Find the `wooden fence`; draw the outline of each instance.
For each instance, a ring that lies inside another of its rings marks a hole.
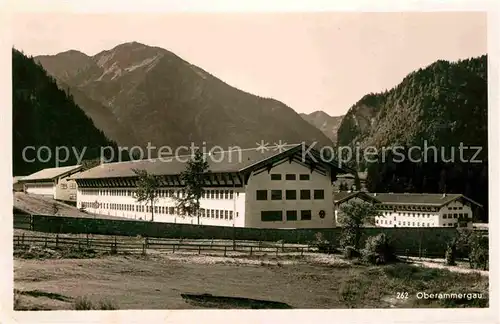
[[[115,237],[111,238],[95,238],[87,236],[85,237],[67,237],[57,234],[53,236],[48,235],[44,236],[26,235],[14,235],[13,241],[14,249],[26,249],[32,246],[38,246],[46,248],[61,249],[70,249],[80,251],[91,250],[97,252],[104,252],[114,254],[120,253],[137,254],[146,254],[148,250],[154,250],[164,252],[193,252],[199,254],[213,252],[222,254],[226,256],[230,253],[235,253],[248,255],[271,254],[296,253],[302,255],[305,253],[314,251],[314,249],[306,245],[272,244],[264,242],[257,242],[253,243],[245,242],[235,242],[230,244],[226,243],[222,244],[218,243],[185,243],[178,241],[146,238],[142,239],[137,239],[137,242],[120,240]]]

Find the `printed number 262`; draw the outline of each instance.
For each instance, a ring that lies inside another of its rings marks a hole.
[[[408,297],[408,292],[397,292],[397,299],[407,299]]]

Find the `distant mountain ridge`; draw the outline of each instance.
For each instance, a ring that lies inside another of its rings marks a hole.
[[[352,145],[358,141],[362,146],[412,145],[421,144],[425,140],[434,145],[446,146],[457,145],[461,142],[471,145],[480,145],[487,146],[487,55],[483,56],[454,62],[440,60],[426,67],[413,72],[404,78],[400,84],[388,91],[366,95],[351,107],[343,119],[338,131],[338,139],[339,145]]]
[[[75,100],[107,136],[122,146],[145,146],[150,143],[156,147],[166,145],[173,147],[189,145],[193,142],[197,144],[228,146],[255,147],[259,141],[296,143],[304,141],[315,141],[322,145],[332,145],[332,141],[320,131],[305,121],[291,108],[276,100],[258,97],[230,86],[202,69],[187,62],[176,55],[162,48],[149,46],[135,42],[120,45],[92,56],[88,56],[78,51],[68,51],[52,56],[39,56],[35,58],[63,87],[68,87]]]
[[[344,116],[331,116],[326,113],[322,111],[316,111],[309,114],[301,113],[300,115],[307,121],[312,125],[321,130],[326,136],[332,140],[332,142],[336,144],[337,140],[337,132],[342,120]]]

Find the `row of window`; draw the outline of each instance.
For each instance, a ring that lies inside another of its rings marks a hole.
[[[234,191],[232,190],[205,190],[202,194],[202,198],[211,199],[233,199],[234,195]],[[238,193],[235,194],[238,195]]]
[[[76,183],[70,183],[69,186],[69,188],[72,189],[76,189]],[[65,183],[64,183],[60,185],[61,189],[67,189],[68,187],[68,185]]]
[[[453,214],[443,214],[443,219],[453,219],[451,218],[457,219],[468,218],[472,218],[472,216],[470,214],[466,213],[455,213]]]
[[[457,207],[448,207],[448,210],[461,210],[464,208],[461,206]]]
[[[270,200],[283,200],[283,191],[281,190],[256,190],[256,200],[268,200],[268,192],[270,191]],[[285,190],[285,200],[297,200],[297,190]],[[311,200],[311,190],[300,190],[300,200]],[[320,190],[313,190],[313,199],[318,200],[324,199],[324,190],[318,189]]]
[[[275,211],[261,211],[261,221],[266,222],[279,221],[283,221],[283,213],[280,209]],[[289,221],[294,221],[298,220],[298,211],[294,210],[290,210],[286,211],[286,220]],[[312,219],[312,215],[311,210],[301,210],[300,213],[300,220],[310,220]]]
[[[429,218],[431,215],[432,214],[428,214],[412,213],[398,213],[397,217],[398,216],[402,216],[415,217],[425,217]],[[393,214],[390,212],[383,212],[382,214],[386,216],[389,216]]]
[[[134,196],[134,190],[114,189],[105,189],[101,190],[91,189],[83,189],[82,192],[83,195],[92,195],[115,196]],[[202,198],[211,199],[233,199],[234,195],[234,190],[207,190],[202,193]],[[166,189],[162,189],[158,190],[157,194],[159,198],[171,198],[178,197],[182,198],[186,192],[184,190]]]
[[[232,220],[233,218],[233,211],[231,210],[222,210],[206,209],[202,209],[200,212],[200,217],[207,218],[223,219],[228,220]],[[236,217],[238,217],[240,213],[236,212]]]
[[[82,207],[87,208],[100,208],[121,211],[140,212],[151,213],[151,206],[137,205],[127,204],[105,203],[86,202],[82,202]],[[233,210],[228,210],[200,209],[200,217],[231,220],[233,219]],[[154,212],[159,214],[172,215],[183,215],[182,209],[176,207],[168,206],[154,206]],[[240,213],[236,212],[236,217],[238,217]]]
[[[385,210],[390,210],[394,212],[397,212],[402,210],[409,211],[420,211],[435,212],[439,211],[437,207],[433,207],[414,205],[409,205],[405,206],[397,205],[382,204],[381,206],[380,204],[380,209]]]
[[[32,184],[26,184],[26,188],[46,188],[51,187],[54,185],[50,183],[34,183]]]
[[[397,225],[408,226],[427,227],[434,226],[434,223],[425,222],[427,223],[421,222],[399,221],[398,220]],[[376,219],[376,224],[395,225],[396,225],[396,221],[386,220],[380,220]]]
[[[282,174],[278,174],[274,173],[270,175],[272,181],[278,181],[282,180]],[[297,175],[295,174],[285,174],[285,180],[290,181],[294,181],[297,179]],[[299,180],[304,181],[310,180],[310,175],[308,174],[299,174]]]

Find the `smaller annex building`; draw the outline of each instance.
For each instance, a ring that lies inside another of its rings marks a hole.
[[[375,204],[381,215],[375,218],[375,226],[384,227],[463,227],[472,228],[474,216],[474,210],[477,208],[482,208],[482,205],[461,194],[440,194],[418,193],[377,193],[355,192],[339,192],[334,194],[334,202],[336,209],[336,218],[342,205],[351,201],[363,201],[369,203]]]
[[[69,178],[82,171],[83,167],[80,165],[75,165],[71,166],[67,166],[54,168],[47,168],[26,176],[18,181],[22,183],[24,192],[30,194],[47,196],[57,200],[75,202],[77,201],[77,183],[73,180]]]

